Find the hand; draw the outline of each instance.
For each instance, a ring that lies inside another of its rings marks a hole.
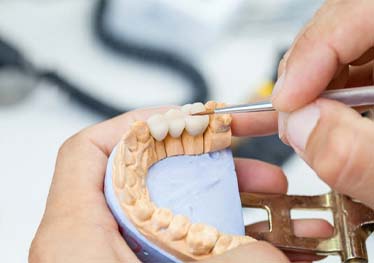
[[[334,189],[361,201],[374,209],[374,196],[373,192],[374,184],[374,122],[366,118],[362,118],[356,111],[340,103],[324,99],[316,99],[323,90],[333,88],[353,87],[370,85],[374,84],[374,36],[373,32],[374,24],[374,0],[330,0],[325,3],[312,20],[300,33],[280,64],[279,69],[279,78],[273,93],[272,101],[275,108],[280,112],[278,121],[280,138],[285,142],[289,143],[302,158],[315,170],[318,175]]]
[[[84,262],[139,262],[127,245],[118,230],[118,226],[106,204],[103,189],[104,176],[109,155],[133,120],[144,120],[149,116],[157,112],[164,112],[166,108],[150,110],[140,110],[131,112],[86,129],[66,141],[61,148],[58,155],[55,171],[44,215],[30,249],[29,262]],[[239,159],[235,161],[241,191],[283,193],[287,192],[287,180],[280,168],[254,160]],[[205,262],[247,262],[249,254],[255,263],[270,262],[288,262],[288,258],[276,248],[264,242],[256,242],[232,251],[219,257],[213,257]],[[264,133],[275,128],[275,118],[260,127],[261,118],[254,114],[251,118],[241,121],[234,117],[233,124],[233,132],[239,135],[245,131],[246,135]],[[308,236],[329,236],[332,232],[331,227],[325,222],[317,220],[301,220],[294,223],[295,232],[299,235]],[[298,255],[291,255],[294,260],[310,260],[315,259],[308,256]]]

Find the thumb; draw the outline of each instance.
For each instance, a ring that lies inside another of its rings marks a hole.
[[[229,262],[242,263],[249,263],[247,262],[256,263],[288,263],[290,262],[286,256],[279,250],[268,243],[261,241],[256,241],[258,242],[253,242],[246,245],[243,245],[237,248],[231,250],[221,255],[212,257],[206,260],[200,261],[203,263],[225,263]]]
[[[285,113],[279,115],[280,137],[291,145],[295,150],[312,168],[320,177],[334,189],[341,193],[346,194],[365,203],[374,209],[374,196],[373,192],[374,184],[374,122],[366,118],[364,118],[354,110],[338,102],[322,99],[318,99],[317,101],[289,114]]]

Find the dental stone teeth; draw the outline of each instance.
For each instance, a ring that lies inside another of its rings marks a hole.
[[[230,115],[192,116],[193,114],[223,106],[214,102],[208,102],[205,106],[201,103],[187,104],[178,109],[172,109],[163,114],[155,114],[146,121],[135,121],[128,132],[121,141],[114,162],[113,170],[114,174],[114,186],[122,208],[141,232],[160,242],[160,247],[164,246],[195,260],[199,260],[211,255],[218,255],[238,246],[255,240],[249,237],[227,235],[219,232],[215,227],[199,223],[191,223],[187,216],[173,214],[171,210],[159,207],[151,201],[146,182],[146,176],[151,165],[169,156],[180,155],[192,155],[215,151],[225,148],[231,144]]]
[[[172,240],[179,240],[183,238],[187,235],[190,225],[189,219],[185,216],[180,215],[176,215],[169,224],[168,231]]]
[[[136,201],[136,204],[133,211],[135,216],[138,220],[143,221],[150,219],[155,209],[151,202],[145,199],[140,199]]]
[[[157,231],[163,228],[167,228],[173,218],[173,214],[171,210],[164,208],[157,208],[155,212],[153,213],[152,218],[152,222],[153,226],[155,229]]]
[[[126,186],[123,190],[123,191],[120,192],[119,197],[121,203],[125,203],[127,205],[134,205],[136,201],[136,197],[131,190],[127,187]]]
[[[162,141],[166,136],[169,130],[169,127],[168,122],[164,116],[160,114],[156,114],[152,116],[147,120],[147,123],[149,127],[151,135],[158,141]]]
[[[180,137],[185,127],[185,117],[184,113],[180,110],[174,109],[172,109],[165,113],[165,119],[166,119],[168,123],[170,137],[171,136],[175,138]]]
[[[191,252],[195,255],[201,255],[209,253],[209,252],[214,246],[219,236],[219,233],[216,228],[215,228],[211,226],[199,223],[197,224],[192,224],[187,235],[186,241],[190,248]]]
[[[214,248],[213,249],[212,253],[216,255],[219,255],[227,251],[232,242],[233,238],[232,236],[228,235],[221,235],[218,239],[216,243]]]

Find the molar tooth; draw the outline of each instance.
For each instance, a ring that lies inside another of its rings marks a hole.
[[[186,115],[185,117],[186,129],[189,134],[193,136],[196,136],[203,133],[209,124],[209,116],[196,116]],[[189,114],[192,114],[201,112],[205,111],[205,105],[200,102],[199,102],[192,104],[187,104],[181,108],[185,107],[184,111],[185,111],[189,110]]]
[[[186,236],[190,226],[190,223],[187,217],[180,215],[176,215],[172,220],[168,228],[168,233],[169,231],[172,240],[179,240],[185,237]]]
[[[226,249],[226,251],[229,250],[233,249],[241,245],[243,245],[251,242],[255,242],[256,240],[248,236],[232,236],[231,242],[230,243]]]
[[[168,123],[164,116],[160,114],[156,114],[152,116],[151,116],[147,121],[150,131],[153,137],[158,141],[162,141],[166,136],[168,132]]]
[[[153,214],[152,219],[152,223],[156,231],[160,230],[160,229],[168,227],[173,217],[173,213],[168,209],[164,208],[158,208]]]
[[[238,238],[241,246],[242,245],[247,244],[252,242],[256,242],[257,240],[249,236],[238,236]]]
[[[174,109],[172,109],[167,112],[166,111],[165,117],[168,122],[169,132],[172,137],[177,138],[175,137],[180,137],[185,127],[184,113],[180,110]]]
[[[253,242],[257,241],[256,240],[248,236],[235,236],[227,235],[224,235],[220,236],[216,243],[214,248],[213,249],[212,253],[216,255],[219,255],[227,251],[237,247],[241,245],[247,244]]]
[[[208,225],[202,224],[193,224],[190,228],[187,235],[186,240],[188,245],[189,245],[191,252],[195,255],[203,255],[209,253],[215,244],[218,238],[219,234],[216,228],[213,227]]]
[[[140,199],[139,201],[138,199],[134,208],[134,213],[135,217],[141,221],[144,221],[150,219],[154,211],[154,207],[151,202],[145,199]]]
[[[186,116],[185,119],[186,125],[186,129],[189,134],[193,136],[195,136],[203,133],[207,127],[209,123],[209,116]]]
[[[132,192],[132,191],[125,187],[119,194],[119,198],[121,203],[124,203],[128,205],[132,205],[135,204],[136,200],[136,198]]]
[[[185,115],[189,115],[190,113],[191,107],[192,109],[192,104],[186,104],[182,106],[181,109],[181,110],[184,114]]]
[[[229,249],[233,238],[229,235],[224,235],[220,236],[216,243],[214,248],[213,249],[213,254],[218,255],[219,255],[225,252]]]
[[[130,187],[134,186],[136,184],[137,180],[137,175],[134,170],[133,170],[129,168],[128,168],[126,169],[125,170],[125,181],[126,185],[128,185]]]
[[[199,102],[197,102],[193,104],[192,105],[190,109],[190,112],[188,113],[193,114],[201,112],[204,112],[206,109],[203,103]]]

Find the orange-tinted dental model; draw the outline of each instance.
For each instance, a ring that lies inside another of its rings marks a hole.
[[[231,115],[191,116],[189,114],[224,106],[220,103],[209,102],[204,105],[199,103],[185,105],[179,110],[173,109],[162,115],[158,114],[149,118],[147,122],[139,121],[134,122],[131,128],[123,137],[119,143],[113,165],[113,181],[115,192],[124,213],[136,227],[141,234],[158,246],[181,260],[199,260],[210,256],[219,254],[243,244],[256,241],[248,236],[238,236],[221,233],[213,226],[199,223],[192,223],[185,215],[175,215],[169,209],[156,206],[150,198],[146,183],[146,178],[149,168],[155,163],[167,157],[178,155],[192,155],[213,152],[231,146],[231,131],[230,127]]]

